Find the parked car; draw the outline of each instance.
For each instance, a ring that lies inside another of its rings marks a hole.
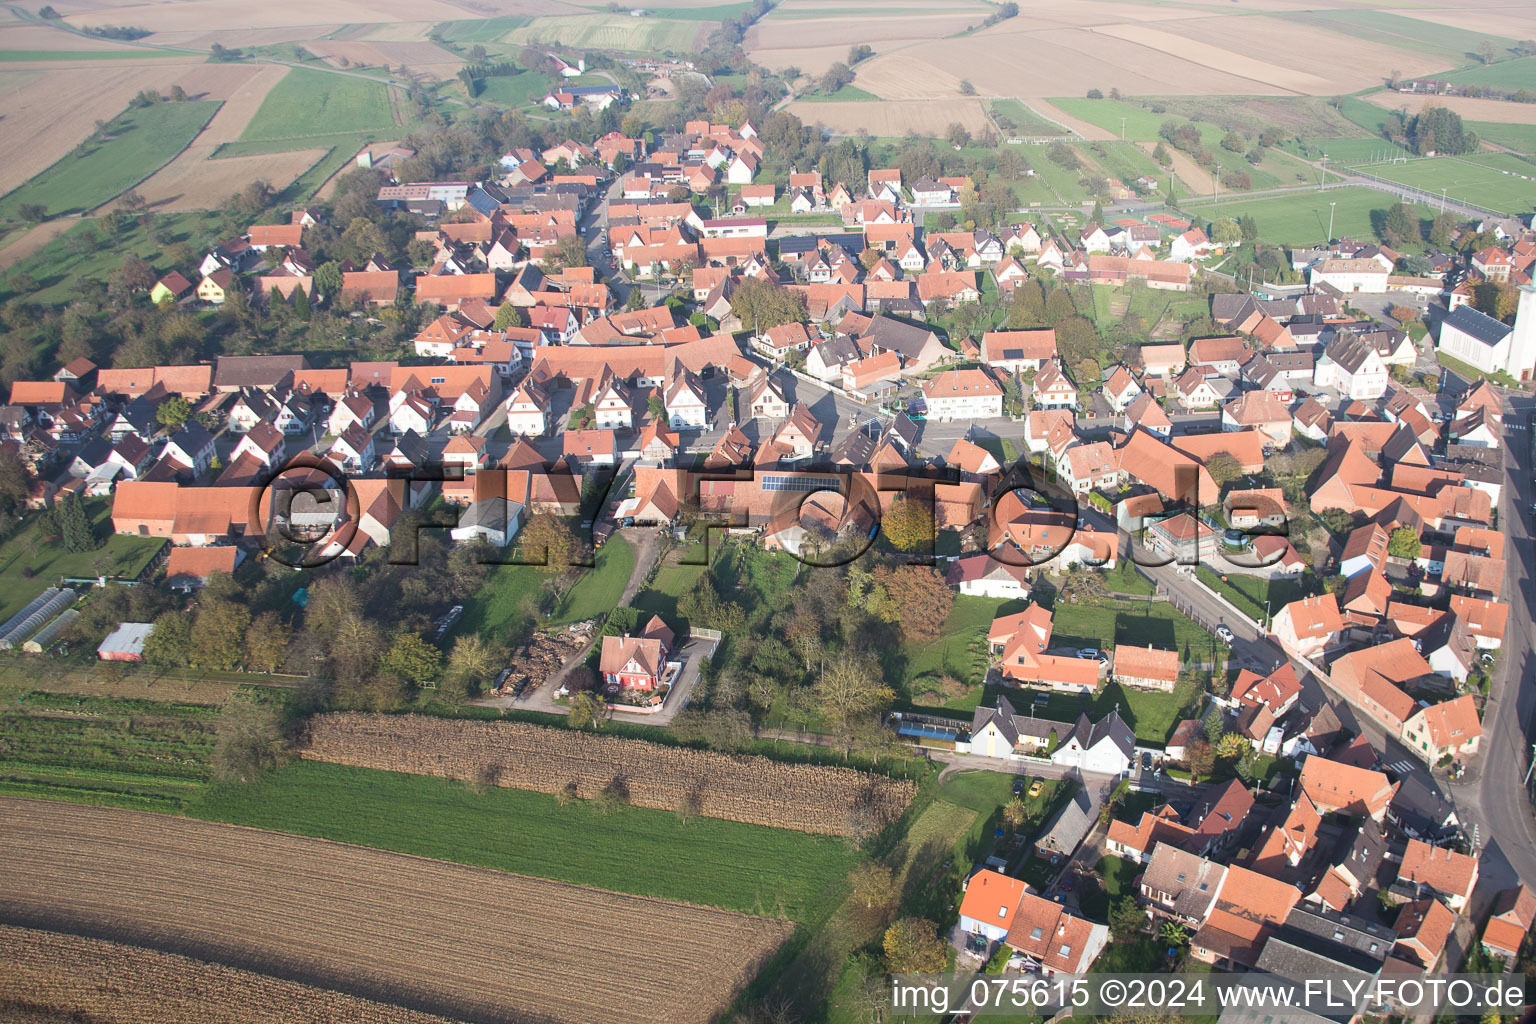
[[[1141,765],[1143,770],[1149,770],[1152,766],[1152,755],[1150,751],[1143,751],[1141,757]]]
[[[1097,648],[1083,648],[1078,650],[1077,657],[1084,659],[1098,659],[1101,653]]]
[[[1031,784],[1027,795],[1031,798],[1038,797],[1043,791],[1044,786],[1042,779],[1037,779]]]
[[[1234,642],[1235,637],[1231,629],[1223,623],[1216,628],[1216,636],[1223,642],[1230,645]]]
[[[1021,776],[1015,778],[1013,785],[1012,792],[1014,796],[1020,795],[1024,790],[1026,783],[1026,778]]]

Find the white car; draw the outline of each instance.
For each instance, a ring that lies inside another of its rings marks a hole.
[[[1216,632],[1216,636],[1226,644],[1230,645],[1234,642],[1235,637],[1231,629],[1224,624],[1217,626]]]

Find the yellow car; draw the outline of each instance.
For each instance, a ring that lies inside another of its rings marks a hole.
[[[1044,785],[1043,780],[1038,779],[1033,782],[1028,791],[1028,797],[1033,798],[1038,797],[1043,791]]]

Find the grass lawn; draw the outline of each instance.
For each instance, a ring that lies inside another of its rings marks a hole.
[[[641,589],[629,604],[642,612],[642,622],[648,613],[660,615],[674,631],[682,632],[689,623],[678,611],[678,601],[698,585],[708,567],[703,564],[677,564],[679,553],[675,552],[664,557],[664,561],[650,585]],[[696,539],[690,541],[681,555],[686,561],[702,563],[706,550],[704,542]],[[722,541],[717,533],[711,540],[708,549],[711,556],[718,557]]]
[[[1472,66],[1440,77],[1447,81],[1459,84],[1473,84],[1510,91],[1524,90],[1536,90],[1536,57],[1526,56],[1496,62],[1486,66]]]
[[[1299,145],[1293,142],[1286,143],[1286,150],[1313,160],[1320,160],[1326,156],[1331,166],[1355,165],[1390,159],[1395,156],[1413,156],[1410,152],[1400,146],[1390,143],[1379,137],[1366,138],[1307,138]],[[1316,171],[1311,180],[1316,181]]]
[[[464,612],[455,629],[456,634],[465,635],[475,633],[498,635],[506,632],[513,623],[520,620],[525,610],[533,610],[525,601],[534,601],[547,577],[538,566],[520,565],[498,565],[492,567],[484,583],[476,593],[464,602]]]
[[[1182,656],[1186,648],[1198,656],[1216,643],[1204,629],[1166,602],[1121,600],[1112,600],[1103,604],[1071,604],[1054,608],[1052,647],[1110,647],[1121,643],[1179,650]]]
[[[1509,213],[1525,210],[1536,202],[1536,166],[1510,154],[1488,154],[1467,159],[1456,157],[1431,157],[1414,159],[1404,163],[1374,163],[1357,167],[1360,171],[1432,193],[1445,189],[1446,198]]]
[[[621,537],[613,536],[597,552],[595,568],[584,570],[580,578],[566,593],[549,621],[550,624],[561,624],[603,617],[617,605],[635,565],[635,554],[628,542]]]
[[[1307,586],[1305,580],[1287,579],[1266,580],[1260,577],[1236,573],[1228,573],[1224,581],[1219,574],[1204,566],[1199,566],[1196,573],[1200,581],[1219,593],[1251,618],[1263,620],[1266,613],[1266,600],[1270,603],[1270,613],[1277,613],[1285,605],[1308,595],[1313,588]]]
[[[1047,152],[1030,152],[1027,156],[1038,177],[1066,203],[1086,202],[1092,197],[1083,182],[1088,172],[1087,168],[1070,169],[1062,166],[1048,156]],[[1073,152],[1078,151],[1074,145]]]
[[[1224,199],[1217,203],[1191,200],[1186,203],[1188,211],[1204,218],[1254,216],[1261,239],[1274,244],[1296,246],[1319,244],[1327,237],[1331,203],[1333,207],[1333,237],[1371,237],[1374,233],[1374,215],[1384,217],[1393,202],[1390,195],[1359,187],[1345,187],[1320,191],[1306,190],[1293,195],[1247,199]],[[1413,208],[1421,218],[1431,219],[1436,211],[1420,205]]]
[[[485,78],[480,92],[475,98],[476,102],[497,104],[510,107],[520,107],[541,102],[549,92],[551,80],[548,76],[534,72],[524,72],[516,75]]]
[[[87,502],[87,511],[98,537],[107,537],[106,543],[95,551],[67,552],[56,537],[46,536],[35,517],[0,546],[0,580],[4,585],[4,592],[0,594],[0,620],[9,617],[61,577],[94,577],[102,573],[131,579],[137,576],[167,542],[162,538],[138,537],[111,533],[111,502],[95,498]]]
[[[1107,856],[1101,859],[1095,870],[1101,888],[1090,887],[1079,896],[1079,906],[1088,917],[1098,921],[1106,921],[1109,907],[1124,896],[1134,894],[1133,883],[1136,876],[1145,869],[1131,860],[1114,856]]]
[[[846,874],[859,857],[843,840],[701,817],[684,824],[671,812],[625,806],[604,815],[581,801],[562,809],[550,795],[496,787],[479,794],[460,784],[442,779],[299,761],[246,786],[212,787],[188,809],[193,817],[288,832],[595,887],[772,916],[780,913],[800,923],[822,918],[843,896]]]
[[[269,92],[241,135],[243,141],[270,140],[361,132],[393,133],[397,128],[385,85],[359,78],[293,67]]]
[[[1436,358],[1441,365],[1469,382],[1475,381],[1479,379],[1487,379],[1503,386],[1519,388],[1520,384],[1504,371],[1498,371],[1492,374],[1487,374],[1437,349]]]
[[[1116,568],[1106,572],[1106,585],[1114,592],[1142,595],[1152,595],[1156,590],[1151,581],[1136,571],[1134,564],[1129,559],[1117,560]]]
[[[897,654],[902,667],[901,680],[909,690],[921,691],[932,687],[926,681],[918,683],[919,677],[951,674],[971,686],[979,686],[984,679],[988,660],[984,639],[996,615],[1022,611],[1026,604],[1017,601],[975,596],[957,596],[944,626],[944,636],[928,644],[904,643]],[[963,697],[945,704],[952,707],[965,702]]]
[[[220,107],[220,101],[189,101],[180,103],[164,102],[141,108],[130,108],[111,122],[106,141],[85,144],[82,156],[72,152],[0,200],[0,218],[14,219],[21,204],[41,204],[51,216],[90,211],[146,179],[178,155],[204,127]]]
[[[1064,136],[1069,134],[1063,127],[1042,117],[1026,104],[1019,100],[1011,98],[1002,98],[989,101],[992,114],[1005,129],[1005,134],[1024,137]]]
[[[173,268],[165,258],[165,248],[134,220],[115,235],[106,236],[93,221],[85,219],[16,264],[14,269],[24,271],[36,280],[38,287],[28,293],[28,301],[44,305],[62,305],[78,297],[83,282],[88,278],[103,282],[120,266],[124,255],[132,253],[146,259],[160,275]],[[205,212],[157,215],[155,232],[164,231],[170,243],[184,241],[196,251],[201,250],[213,240],[209,232],[211,226]],[[0,287],[0,295],[9,300],[15,294]]]

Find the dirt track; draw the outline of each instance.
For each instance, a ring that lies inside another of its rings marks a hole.
[[[149,814],[39,801],[0,799],[0,861],[9,868],[0,899],[0,922],[54,928],[177,953],[429,1012],[487,1022],[617,1024],[647,1020],[688,1024],[712,1020],[792,930],[791,924],[280,834]]]

